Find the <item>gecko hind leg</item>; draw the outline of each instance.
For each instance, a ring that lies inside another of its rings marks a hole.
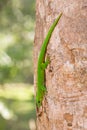
[[[47,57],[45,62],[41,64],[41,68],[44,70],[45,70],[50,62],[50,61],[49,57]]]

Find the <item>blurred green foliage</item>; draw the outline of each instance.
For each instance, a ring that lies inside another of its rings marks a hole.
[[[0,0],[0,83],[11,82],[22,82],[33,83],[33,79],[32,56],[32,52],[34,33],[35,14],[35,0]]]
[[[21,83],[22,84],[4,84],[3,88],[3,90],[1,85],[0,87],[0,130],[20,130],[18,129],[23,130],[35,130],[35,109],[34,100],[33,91],[33,87],[28,85],[29,84],[25,84]],[[33,122],[33,126],[30,125],[31,121]]]
[[[32,52],[33,46],[34,33],[35,17],[35,0],[0,0],[0,130],[35,130],[35,114],[34,95],[32,91],[33,87],[32,85],[33,83],[33,56],[33,50]]]

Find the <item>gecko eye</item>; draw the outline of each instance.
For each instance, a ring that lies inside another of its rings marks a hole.
[[[37,102],[40,103],[40,101]]]

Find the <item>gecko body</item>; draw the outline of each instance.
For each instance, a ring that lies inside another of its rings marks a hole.
[[[38,60],[37,73],[37,84],[36,99],[36,105],[38,109],[41,105],[42,103],[42,101],[47,90],[46,91],[45,80],[45,70],[47,67],[49,63],[49,61],[47,58],[45,61],[45,57],[47,46],[51,37],[53,31],[56,26],[62,15],[62,12],[58,17],[53,23],[50,28],[42,45],[39,56]]]

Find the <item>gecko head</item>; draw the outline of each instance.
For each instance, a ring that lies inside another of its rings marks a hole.
[[[39,109],[41,105],[41,101],[39,99],[38,102],[36,104]]]
[[[40,107],[42,103],[42,102],[41,98],[37,97],[36,98],[36,105],[39,109]]]

